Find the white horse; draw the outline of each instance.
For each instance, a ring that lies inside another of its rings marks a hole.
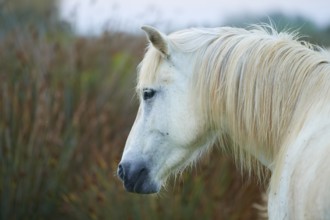
[[[159,192],[170,174],[180,172],[212,147],[216,142],[231,149],[237,162],[249,172],[254,171],[263,179],[261,166],[265,166],[272,172],[268,196],[268,214],[270,219],[330,219],[330,61],[328,53],[319,48],[297,40],[292,34],[275,32],[271,27],[255,27],[247,29],[225,27],[212,29],[190,29],[173,33],[168,36],[149,26],[141,27],[147,34],[150,45],[140,66],[136,91],[140,100],[140,105],[135,122],[128,138],[118,170],[118,175],[123,181],[127,191],[146,194]]]

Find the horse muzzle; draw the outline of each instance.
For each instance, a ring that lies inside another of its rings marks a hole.
[[[118,167],[117,173],[119,177],[123,182],[125,189],[129,192],[143,194],[150,194],[159,192],[160,188],[155,182],[151,180],[150,175],[150,170],[145,162],[121,162]]]

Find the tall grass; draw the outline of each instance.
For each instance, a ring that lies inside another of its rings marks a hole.
[[[144,38],[118,33],[106,33],[100,37],[92,38],[76,37],[62,33],[45,33],[32,26],[25,29],[13,29],[0,37],[0,219],[144,219],[256,219],[256,212],[251,205],[259,199],[259,188],[252,183],[245,183],[235,167],[227,157],[216,151],[206,159],[194,170],[186,172],[176,184],[156,196],[146,196],[136,195],[125,192],[115,173],[126,138],[135,116],[137,104],[134,98],[135,68],[142,57],[146,43]]]
[[[100,39],[91,40],[77,39],[69,39],[69,43],[48,39],[44,36],[40,36],[36,30],[32,29],[26,32],[13,31],[0,41],[0,87],[1,91],[0,102],[0,171],[1,215],[2,219],[29,219],[55,212],[59,214],[65,201],[72,195],[72,191],[84,184],[89,187],[95,179],[95,170],[102,169],[106,173],[111,174],[109,181],[113,181],[112,171],[109,167],[111,162],[115,164],[118,158],[131,121],[134,116],[135,107],[131,97],[131,91],[134,81],[134,67],[138,60],[129,54],[135,51],[122,51],[115,45],[121,40],[125,42],[130,40],[121,36],[104,36]]]

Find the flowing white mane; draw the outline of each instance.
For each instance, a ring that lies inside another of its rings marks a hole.
[[[330,60],[325,51],[298,40],[295,34],[283,33],[278,33],[271,27],[264,28],[256,26],[249,30],[237,28],[226,27],[214,29],[192,29],[176,32],[168,36],[169,43],[171,47],[192,57],[195,68],[192,84],[194,91],[201,98],[195,99],[202,101],[206,118],[219,133],[219,142],[232,143],[232,147],[236,160],[249,170],[256,169],[258,174],[259,167],[254,158],[264,154],[264,164],[271,168],[272,164],[279,152],[284,140],[302,124],[306,114],[312,107],[321,102],[329,101],[330,95],[329,91],[330,77]],[[163,60],[163,56],[151,45],[145,56],[138,82],[152,81],[156,78],[155,74],[159,65]],[[315,100],[315,96],[321,97]]]

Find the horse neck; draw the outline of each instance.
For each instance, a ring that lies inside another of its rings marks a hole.
[[[202,62],[201,66],[204,76],[199,79],[199,91],[202,96],[202,102],[211,125],[221,133],[225,133],[230,137],[235,157],[250,169],[255,157],[265,165],[270,166],[279,151],[282,144],[288,134],[293,119],[298,113],[297,109],[310,106],[316,93],[314,88],[329,81],[329,67],[325,70],[317,70],[320,64],[326,62],[328,66],[329,60],[302,46],[287,40],[270,41],[269,38],[263,41],[244,40],[233,43],[229,42],[227,46],[224,41],[218,48],[219,53],[209,54],[207,65],[214,65],[210,67]]]

